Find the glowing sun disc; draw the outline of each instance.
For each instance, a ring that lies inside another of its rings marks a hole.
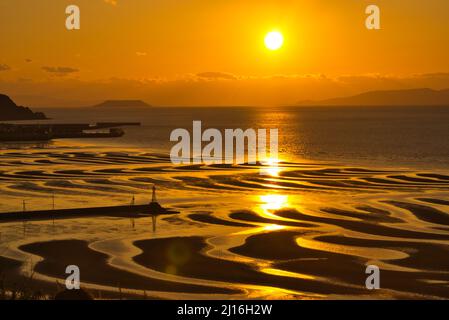
[[[265,46],[270,50],[277,50],[282,47],[284,40],[283,36],[280,32],[276,31],[271,31],[273,32],[269,32],[265,37]]]

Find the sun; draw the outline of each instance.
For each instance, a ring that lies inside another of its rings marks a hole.
[[[279,49],[282,47],[284,40],[282,33],[281,33],[277,31],[273,31],[266,34],[264,42],[265,42],[265,46],[270,50],[274,51]]]

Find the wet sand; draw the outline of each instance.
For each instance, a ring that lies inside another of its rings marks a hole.
[[[136,256],[133,260],[149,268],[164,272],[169,272],[183,276],[228,282],[235,282],[246,284],[280,287],[291,290],[320,293],[318,294],[360,294],[363,290],[328,283],[324,285],[318,281],[295,278],[290,278],[262,273],[256,268],[242,263],[212,258],[204,254],[206,247],[205,239],[198,237],[190,237],[186,238],[175,238],[148,240],[138,241],[134,244],[144,252],[140,255]],[[265,244],[264,248],[268,250],[278,250],[273,246]]]
[[[168,297],[210,298],[215,295],[230,298],[386,298],[390,299],[403,298],[422,299],[449,298],[449,265],[446,261],[449,249],[449,174],[441,170],[422,171],[399,168],[368,168],[325,163],[285,162],[276,167],[262,167],[258,165],[171,165],[167,156],[134,150],[56,147],[51,150],[24,149],[1,151],[0,156],[0,212],[14,212],[0,218],[0,269],[5,270],[10,279],[23,279],[24,266],[31,258],[42,257],[34,266],[36,286],[53,290],[56,279],[65,279],[65,267],[70,264],[80,265],[86,287],[97,285],[134,290],[161,291]],[[156,232],[152,231],[152,219],[127,212],[134,197],[137,205],[146,205],[151,198],[150,188],[157,183],[158,197],[162,204],[180,211],[179,215],[158,218]],[[381,290],[367,290],[365,269],[371,263],[381,268]],[[24,199],[27,212],[37,210],[48,213],[39,219],[24,220],[21,214]],[[115,213],[107,209],[75,209],[107,206],[121,208]],[[51,209],[54,194],[56,210]],[[78,214],[85,211],[93,210],[86,215]],[[56,214],[64,219],[53,219]],[[260,175],[262,169],[268,173]]]
[[[277,268],[294,272],[324,277],[331,281],[350,283],[357,287],[363,284],[366,278],[364,266],[369,265],[372,259],[351,257],[350,255],[326,251],[314,250],[302,247],[297,248],[295,239],[301,237],[303,233],[287,232],[274,232],[272,233],[253,236],[247,239],[244,245],[232,249],[232,252],[251,257],[266,259],[279,259],[275,264]],[[403,259],[389,260],[389,263],[411,268],[417,268],[427,271],[417,272],[402,272],[391,270],[381,270],[381,290],[415,293],[407,298],[418,298],[425,295],[435,298],[449,298],[449,288],[445,286],[440,286],[430,283],[425,283],[430,281],[437,282],[449,283],[449,274],[446,272],[449,268],[448,262],[441,259],[449,254],[448,246],[437,246],[419,243],[358,239],[339,236],[324,236],[313,239],[319,242],[351,246],[389,249],[413,253],[413,255]],[[270,242],[270,246],[262,245]]]
[[[37,263],[34,269],[38,272],[47,275],[60,279],[66,279],[65,268],[69,265],[77,265],[82,271],[82,276],[83,282],[93,283],[110,286],[118,288],[125,288],[143,290],[204,293],[233,293],[233,291],[219,288],[211,288],[203,286],[187,285],[179,283],[158,280],[144,277],[112,267],[108,263],[108,256],[102,253],[89,249],[87,241],[75,240],[62,240],[58,241],[42,242],[20,246],[21,250],[37,255],[45,259]]]

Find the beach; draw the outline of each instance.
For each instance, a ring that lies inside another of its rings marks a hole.
[[[140,297],[170,299],[248,299],[253,298],[276,299],[343,299],[347,298],[400,299],[449,298],[449,266],[447,260],[449,237],[449,175],[443,170],[424,170],[384,167],[345,166],[323,161],[284,161],[275,166],[242,165],[172,165],[166,155],[135,148],[94,147],[87,145],[56,144],[51,147],[2,150],[1,157],[0,187],[2,198],[1,211],[17,212],[17,220],[6,219],[0,223],[0,265],[4,275],[18,279],[33,272],[33,281],[47,294],[57,291],[56,282],[64,284],[66,265],[80,266],[82,286],[98,297]],[[153,233],[151,217],[107,210],[108,206],[130,208],[134,197],[135,205],[144,207],[151,201],[151,187],[157,185],[158,202],[181,213],[157,217],[157,228]],[[375,264],[381,269],[381,290],[368,290],[365,286],[366,266]],[[26,211],[43,210],[57,216],[21,217],[24,199]],[[92,208],[81,215],[62,214],[81,208]]]

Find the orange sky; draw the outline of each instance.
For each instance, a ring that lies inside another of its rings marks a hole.
[[[83,0],[1,0],[0,5],[0,92],[11,95],[20,103],[40,106],[81,105],[106,99],[143,99],[155,105],[260,105],[291,104],[304,99],[321,99],[375,89],[407,88],[424,86],[436,88],[449,87],[449,22],[447,18],[449,2],[445,0],[373,0],[317,0],[313,1],[289,0]],[[373,3],[380,7],[382,30],[370,31],[364,27],[365,7]],[[81,30],[69,31],[65,28],[65,7],[71,4],[77,4],[81,10]],[[279,51],[271,52],[264,47],[263,39],[266,33],[274,29],[281,30],[286,42]]]

